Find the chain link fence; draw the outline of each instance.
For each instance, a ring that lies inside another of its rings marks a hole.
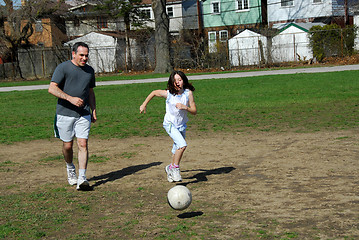
[[[355,45],[356,35],[356,28],[351,28],[351,31],[339,29],[333,29],[309,31],[290,29],[268,36],[246,30],[225,42],[216,42],[214,52],[208,50],[208,39],[198,36],[195,32],[185,31],[179,35],[172,37],[170,53],[174,69],[199,69],[203,70],[216,68],[227,69],[236,68],[244,66],[254,66],[261,67],[274,65],[287,62],[300,62],[321,61],[326,57],[351,55],[356,53]],[[123,39],[112,46],[90,47],[89,64],[95,69],[96,73],[115,73],[123,71],[150,71],[155,68],[156,60],[155,52],[155,42],[153,36],[133,38],[129,47]],[[71,50],[69,46],[60,48],[37,48],[19,49],[18,54],[18,63],[12,62],[0,64],[0,79],[19,78],[29,79],[50,77],[58,64],[71,58]]]

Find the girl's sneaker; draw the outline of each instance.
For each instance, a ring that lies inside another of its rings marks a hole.
[[[179,167],[177,168],[172,168],[171,171],[172,175],[171,176],[173,181],[178,182],[182,181],[182,178],[180,174],[180,169]]]
[[[173,182],[174,180],[172,178],[172,170],[170,169],[170,165],[169,165],[165,167],[165,170],[167,174],[167,178],[169,182]]]

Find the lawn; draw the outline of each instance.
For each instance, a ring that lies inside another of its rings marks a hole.
[[[193,82],[196,89],[194,93],[196,103],[198,107],[198,115],[190,123],[190,129],[198,131],[225,131],[238,132],[251,130],[266,131],[299,131],[297,132],[343,129],[351,128],[357,126],[357,119],[359,91],[359,84],[356,80],[357,71],[346,71],[344,72],[266,76],[231,79],[203,80]],[[154,99],[150,104],[146,115],[139,115],[139,107],[147,95],[154,89],[165,89],[167,83],[153,83],[149,84],[138,84],[96,87],[97,109],[99,121],[95,124],[91,134],[101,138],[123,138],[131,136],[150,136],[162,134],[162,122],[165,108],[163,99]],[[30,140],[51,138],[56,99],[44,90],[33,91],[0,93],[0,110],[2,114],[0,121],[0,143],[9,143]]]
[[[166,192],[175,185],[166,181],[163,168],[170,158],[170,142],[162,127],[165,106],[164,99],[153,99],[147,108],[147,114],[139,114],[139,107],[147,95],[154,89],[164,89],[167,83],[153,83],[95,87],[98,119],[91,131],[88,177],[94,191],[82,192],[67,184],[60,142],[53,138],[53,120],[55,112],[56,99],[45,90],[0,93],[0,173],[0,239],[219,239],[358,239],[358,174],[357,148],[359,141],[357,134],[359,92],[358,71],[328,73],[301,74],[193,81],[195,98],[198,114],[190,117],[187,134],[189,143],[181,166],[183,182],[192,192],[193,201],[190,207],[183,211],[171,210],[166,201]]]

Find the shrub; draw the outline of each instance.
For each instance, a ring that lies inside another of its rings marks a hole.
[[[353,26],[349,26],[343,29],[339,26],[335,24],[330,25],[320,26],[313,26],[310,30],[309,34],[310,44],[313,52],[313,56],[320,62],[326,57],[337,56],[345,56],[353,54],[354,50],[354,41],[356,34],[357,29]]]

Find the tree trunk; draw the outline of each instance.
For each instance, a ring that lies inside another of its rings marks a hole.
[[[125,63],[126,67],[126,71],[132,70],[132,60],[131,47],[129,33],[130,32],[128,28],[126,26],[126,59]]]
[[[155,21],[155,35],[156,57],[156,67],[154,71],[156,73],[170,73],[173,69],[170,58],[170,53],[169,30],[169,20],[168,16],[166,12],[166,0],[152,0],[152,8],[154,13]]]

